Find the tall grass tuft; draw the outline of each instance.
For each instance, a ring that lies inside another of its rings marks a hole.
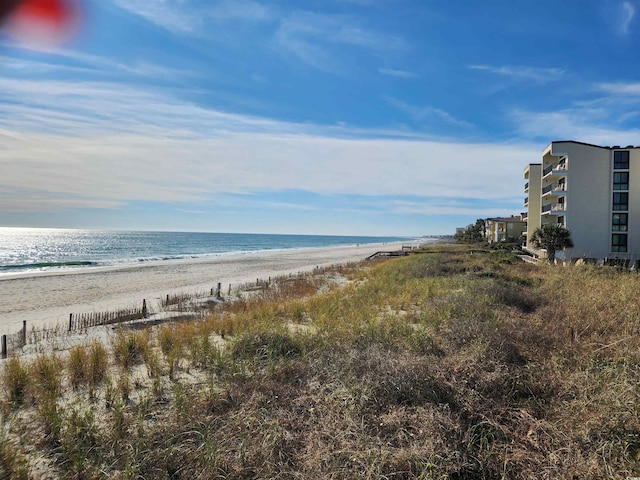
[[[4,389],[8,400],[13,406],[18,407],[22,405],[25,399],[30,381],[29,376],[28,368],[24,366],[19,356],[11,356],[5,363],[2,378]]]
[[[123,329],[119,329],[112,341],[112,346],[115,362],[123,368],[128,369],[135,365],[142,363],[145,355],[147,354],[149,347],[149,331],[146,329],[140,332],[131,331],[127,332]]]
[[[93,477],[97,476],[97,469],[94,467],[100,463],[100,435],[96,424],[94,415],[92,410],[79,405],[73,405],[70,409],[69,413],[66,417],[61,434],[61,462],[67,462],[71,465],[69,469],[77,476],[87,478]]]
[[[51,400],[57,399],[62,394],[62,383],[63,363],[60,357],[53,353],[49,355],[42,353],[39,354],[31,365],[30,372],[33,378],[32,380],[36,398],[40,401]]]
[[[102,383],[106,377],[108,366],[108,358],[109,358],[107,349],[98,341],[95,341],[90,344],[88,351],[88,363],[86,369],[86,375],[90,385],[92,396],[96,387],[102,384]]]
[[[24,455],[18,445],[10,439],[3,425],[0,431],[0,479],[4,479],[27,480],[31,478],[28,463]]]
[[[69,357],[67,363],[67,371],[70,383],[74,389],[78,389],[81,386],[86,384],[88,380],[87,372],[88,362],[88,354],[84,345],[78,345],[70,348]]]

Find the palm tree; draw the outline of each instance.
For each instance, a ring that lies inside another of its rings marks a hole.
[[[531,243],[537,248],[541,248],[546,250],[548,263],[553,264],[555,261],[555,254],[558,249],[570,248],[574,246],[574,244],[571,238],[571,234],[569,230],[560,224],[546,224],[536,229],[533,233],[531,239]]]

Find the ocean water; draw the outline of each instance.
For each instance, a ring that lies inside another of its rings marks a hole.
[[[405,237],[334,236],[214,233],[157,232],[108,231],[28,228],[0,228],[0,276],[8,274],[68,270],[101,266],[136,264],[152,261],[165,261],[270,250],[293,249],[403,241],[412,240]]]

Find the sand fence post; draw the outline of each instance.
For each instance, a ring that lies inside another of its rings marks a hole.
[[[232,295],[231,294],[231,288],[232,286],[230,282],[228,290],[228,296]]]
[[[219,282],[217,283],[216,296],[217,298],[221,298],[221,282]]]
[[[143,317],[146,318],[147,318],[148,314],[147,304],[146,303],[146,299],[143,299],[142,312]]]
[[[3,358],[3,359],[7,358],[7,336],[6,334],[1,336],[1,358]]]
[[[72,331],[73,319],[73,313],[70,313],[69,318],[68,332],[70,332]]]
[[[26,332],[27,334],[26,320],[23,320],[22,337],[22,344],[23,346],[26,345]]]

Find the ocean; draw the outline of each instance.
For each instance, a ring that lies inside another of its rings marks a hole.
[[[262,234],[159,232],[107,231],[33,228],[0,228],[0,276],[7,274],[72,270],[91,267],[139,264],[145,262],[167,261],[272,250],[295,249],[406,241],[413,240],[406,237],[384,237]]]

